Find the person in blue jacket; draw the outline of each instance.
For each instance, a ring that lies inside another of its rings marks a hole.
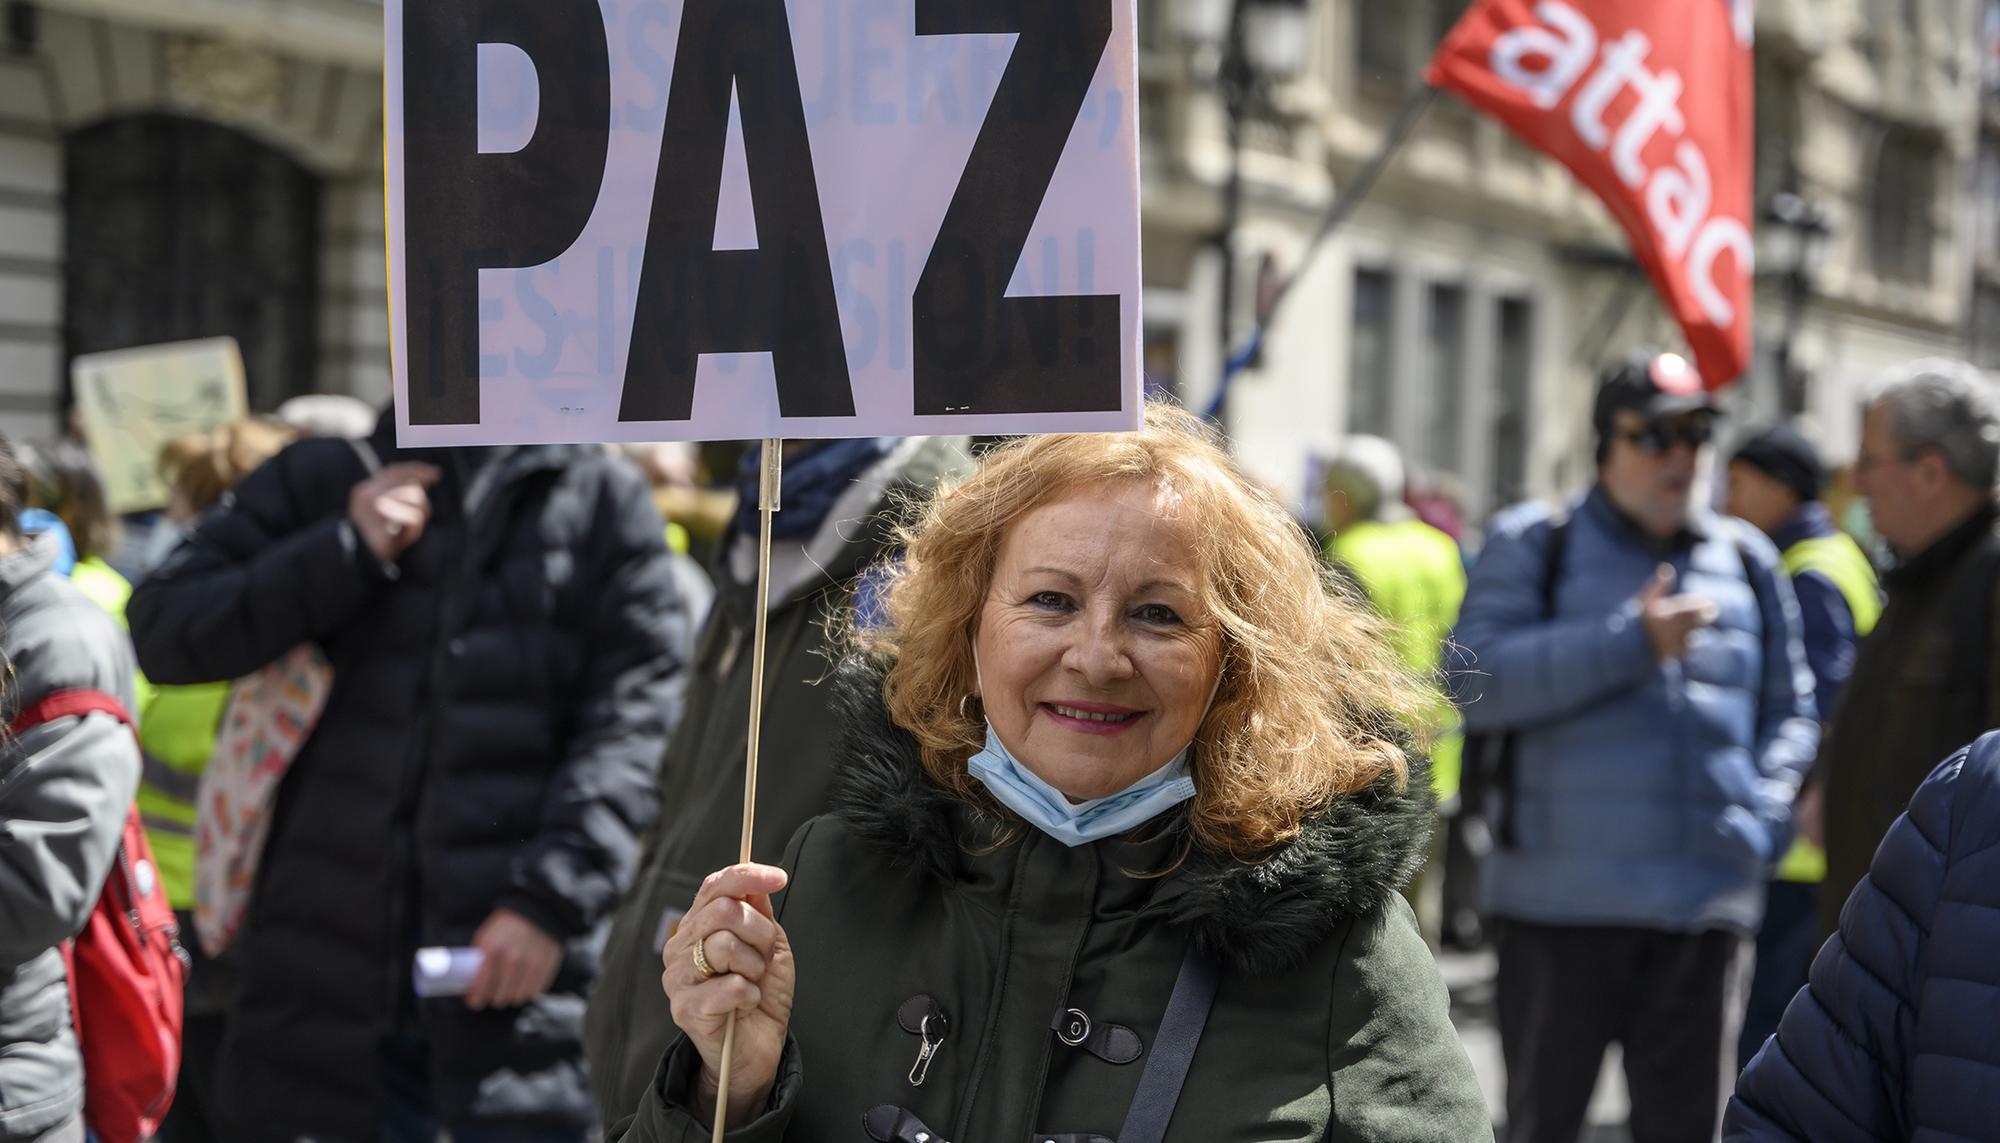
[[[1837,932],[1818,953],[1808,986],[1793,999],[1777,1031],[1742,1073],[1724,1124],[1728,1143],[1776,1141],[2000,1140],[2000,733],[1988,733],[1934,769],[1880,845],[1868,873],[1845,902]]]
[[[1827,481],[1827,469],[1815,446],[1790,426],[1776,425],[1743,441],[1729,461],[1726,512],[1754,525],[1773,539],[1799,602],[1805,658],[1814,678],[1816,711],[1823,728],[1832,721],[1839,696],[1852,673],[1859,643],[1871,633],[1883,609],[1882,591],[1869,557],[1853,538],[1838,530],[1821,496]],[[1799,834],[1769,884],[1765,920],[1756,937],[1755,965],[1737,1057],[1747,1061],[1776,1027],[1790,998],[1805,984],[1814,952],[1825,935],[1817,927],[1819,889],[1826,876],[1819,787],[1809,776],[1794,810]]]
[[[1511,1143],[1574,1143],[1609,1043],[1622,1043],[1636,1142],[1711,1140],[1732,1075],[1751,945],[1764,910],[1765,880],[1791,840],[1791,805],[1819,738],[1795,598],[1770,540],[1748,524],[1707,511],[1693,495],[1716,414],[1694,370],[1680,356],[1640,354],[1605,371],[1594,407],[1599,482],[1561,514],[1533,504],[1503,512],[1473,570],[1459,624],[1453,688],[1469,736],[1510,736],[1512,769],[1485,784],[1498,793],[1499,846],[1487,861],[1484,898],[1496,926],[1498,1015],[1507,1076],[1506,1113]]]

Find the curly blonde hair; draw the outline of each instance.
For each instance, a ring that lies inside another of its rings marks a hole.
[[[1250,860],[1296,837],[1305,821],[1392,771],[1399,786],[1408,783],[1407,744],[1436,692],[1404,667],[1391,648],[1383,623],[1321,566],[1309,538],[1272,494],[1243,476],[1194,415],[1154,403],[1136,433],[1041,436],[1022,439],[990,451],[972,476],[912,509],[900,532],[906,554],[884,572],[880,622],[849,629],[853,647],[892,658],[883,695],[894,722],[916,736],[929,777],[961,798],[989,808],[994,804],[965,764],[984,741],[984,726],[962,700],[974,689],[973,642],[1002,541],[1014,520],[1076,489],[1139,479],[1171,487],[1190,521],[1202,600],[1221,637],[1223,671],[1218,694],[1196,737],[1189,764],[1197,789],[1188,820],[1195,841],[1211,850]]]

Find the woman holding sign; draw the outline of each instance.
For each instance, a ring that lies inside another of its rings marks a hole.
[[[936,499],[915,524],[885,597],[884,626],[859,632],[834,685],[845,728],[837,811],[802,828],[781,869],[747,864],[711,875],[664,951],[664,987],[680,1030],[625,1138],[691,1140],[721,1113],[734,1140],[935,1142],[1489,1139],[1483,1098],[1448,1018],[1446,990],[1397,889],[1419,864],[1431,817],[1425,764],[1400,731],[1424,710],[1425,690],[1404,672],[1366,609],[1327,588],[1305,535],[1181,413],[1155,408],[1139,434],[1032,438],[993,452],[972,478]],[[715,1108],[726,1020],[737,1018],[728,1106]]]

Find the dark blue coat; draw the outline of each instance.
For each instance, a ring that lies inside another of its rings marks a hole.
[[[1842,913],[1839,929],[1817,956],[1808,986],[1792,1001],[1776,1034],[1745,1070],[1727,1114],[1725,1134],[1729,1141],[1794,1140],[1834,1143],[1850,1140],[2000,1140],[2000,733],[1989,733],[1933,771],[1888,835]]]

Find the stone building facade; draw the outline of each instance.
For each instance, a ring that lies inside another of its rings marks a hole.
[[[243,342],[254,406],[268,410],[288,396],[321,390],[385,401],[389,390],[381,144],[381,8],[375,0],[294,0],[281,6],[247,0],[12,0],[0,5],[0,432],[33,438],[53,434],[66,404],[68,359],[77,353],[228,333]]]
[[[387,398],[388,360],[382,184],[380,0],[0,0],[0,431],[39,437],[57,430],[73,353],[228,332],[244,342],[256,406],[314,390]],[[1247,465],[1303,503],[1314,461],[1348,432],[1373,431],[1401,442],[1419,465],[1457,478],[1475,517],[1515,497],[1548,494],[1588,479],[1588,384],[1597,365],[1632,344],[1678,340],[1630,262],[1622,234],[1571,176],[1443,96],[1350,225],[1313,263],[1257,365],[1233,388],[1226,422]],[[1787,190],[1822,208],[1831,226],[1791,346],[1811,385],[1789,395],[1777,378],[1791,257],[1776,234],[1760,234],[1758,367],[1733,398],[1741,424],[1802,412],[1837,454],[1852,449],[1854,396],[1882,368],[1922,353],[1969,353],[2000,364],[2000,0],[1763,0],[1758,4],[1759,202]],[[1234,336],[1244,335],[1259,274],[1294,269],[1324,209],[1369,158],[1465,0],[1311,0],[1305,72],[1258,97],[1245,129]],[[1205,404],[1219,370],[1220,191],[1230,162],[1222,98],[1168,17],[1176,0],[1140,0],[1144,241],[1149,372],[1192,403]]]
[[[1588,397],[1595,368],[1635,343],[1679,344],[1679,336],[1633,268],[1622,233],[1576,180],[1450,98],[1441,96],[1367,202],[1315,262],[1271,334],[1260,367],[1241,378],[1229,397],[1227,424],[1247,464],[1306,503],[1314,460],[1350,431],[1396,439],[1418,464],[1456,478],[1475,518],[1517,497],[1549,495],[1590,479]],[[1788,395],[1776,376],[1794,254],[1775,227],[1759,233],[1757,366],[1729,398],[1739,430],[1787,414],[1802,416],[1836,456],[1851,453],[1858,430],[1852,406],[1860,390],[1889,365],[1920,355],[1969,352],[1978,211],[2000,211],[2000,167],[1975,180],[1980,138],[1992,149],[1996,99],[1981,98],[1976,28],[1987,0],[1760,0],[1757,6],[1758,202],[1789,191],[1820,208],[1830,224],[1791,345],[1806,386]],[[1346,185],[1376,150],[1434,47],[1467,5],[1461,0],[1313,0],[1309,62],[1303,76],[1265,93],[1243,136],[1248,201],[1237,244],[1238,280],[1253,282],[1266,259],[1292,269],[1336,186]],[[1155,367],[1194,401],[1206,401],[1217,374],[1220,189],[1228,164],[1222,100],[1162,17],[1145,30],[1146,262]],[[2000,307],[1989,221],[1979,305]],[[1238,291],[1237,337],[1249,326],[1249,289]]]

